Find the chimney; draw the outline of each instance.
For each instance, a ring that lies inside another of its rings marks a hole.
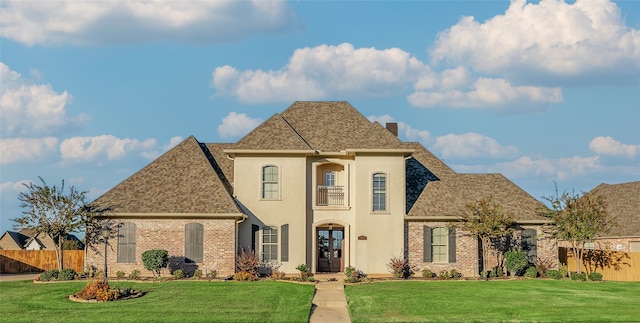
[[[386,123],[386,129],[390,131],[393,135],[397,137],[398,135],[398,124],[394,122],[395,123]]]

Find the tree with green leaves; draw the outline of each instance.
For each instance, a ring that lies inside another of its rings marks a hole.
[[[491,249],[496,250],[497,263],[502,266],[504,257],[504,253],[508,247],[508,238],[515,229],[514,227],[515,223],[513,214],[504,211],[501,205],[494,201],[492,197],[486,197],[475,202],[467,203],[465,213],[458,215],[460,221],[455,225],[472,236],[480,240],[483,259],[483,265],[482,272],[488,270],[488,260]]]
[[[20,202],[20,206],[24,209],[21,217],[11,219],[17,224],[13,227],[17,229],[31,229],[35,234],[42,233],[48,235],[55,243],[55,249],[58,265],[58,270],[63,270],[63,245],[65,240],[69,233],[78,231],[84,226],[91,214],[87,210],[85,201],[86,192],[79,191],[73,185],[66,190],[64,180],[60,186],[50,186],[40,177],[41,185],[31,182],[28,184],[24,184],[27,190],[19,193],[18,198]]]
[[[545,200],[549,202],[550,206],[540,211],[540,215],[547,217],[551,220],[550,225],[546,226],[545,230],[558,240],[569,242],[570,249],[573,253],[578,273],[582,273],[582,264],[584,257],[584,244],[601,234],[608,232],[615,224],[614,220],[610,217],[606,209],[605,200],[601,195],[593,194],[579,194],[574,192],[570,193],[565,190],[560,196],[556,185],[555,196],[544,197]]]

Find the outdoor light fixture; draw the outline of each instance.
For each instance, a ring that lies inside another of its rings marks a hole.
[[[110,234],[110,230],[106,223],[102,227],[101,231],[102,235],[104,238],[105,243],[104,258],[104,266],[103,279],[103,283],[106,284],[107,282],[107,247],[108,243],[107,242]]]
[[[329,230],[331,231],[333,228],[332,223],[329,223]]]

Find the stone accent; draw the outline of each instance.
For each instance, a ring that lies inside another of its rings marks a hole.
[[[235,265],[235,239],[236,235],[234,219],[176,219],[172,220],[160,219],[126,219],[119,222],[131,222],[136,224],[136,263],[117,263],[117,238],[110,238],[107,253],[107,261],[109,277],[115,276],[116,271],[123,271],[128,275],[134,270],[139,270],[142,276],[152,276],[151,272],[145,269],[142,260],[142,252],[153,249],[164,249],[168,251],[170,257],[184,257],[185,243],[185,224],[196,222],[204,225],[203,250],[203,262],[195,265],[205,273],[217,270],[219,276],[226,276],[234,273]],[[99,270],[104,269],[104,245],[97,245],[98,252],[88,251],[87,265],[92,266]],[[169,275],[168,270],[164,270],[162,275]]]

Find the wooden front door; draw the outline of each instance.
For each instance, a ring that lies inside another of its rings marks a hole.
[[[318,253],[317,272],[341,272],[343,268],[343,257],[344,235],[344,228],[340,227],[338,228],[331,226],[329,227],[317,228]]]

